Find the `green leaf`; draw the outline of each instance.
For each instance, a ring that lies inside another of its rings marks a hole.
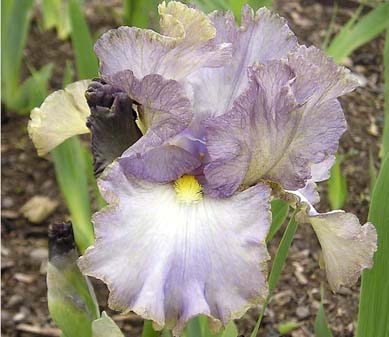
[[[217,0],[213,1],[201,0],[196,0],[192,1],[187,1],[187,3],[192,3],[205,12],[208,13],[215,10],[228,10],[230,9],[230,5],[227,0]],[[240,16],[240,11],[239,14],[238,19]]]
[[[98,62],[93,50],[93,41],[88,26],[84,17],[78,0],[69,0],[69,6],[71,26],[71,39],[75,54],[77,72],[79,79],[89,79],[98,76]]]
[[[42,0],[42,8],[41,6],[42,14],[43,28],[46,30],[50,29],[56,26],[58,19],[59,10],[60,6],[61,0]]]
[[[42,0],[42,9],[43,25],[44,29],[49,30],[47,29],[56,28],[59,39],[65,39],[69,36],[71,29],[70,17],[69,12],[69,5],[68,0]]]
[[[39,107],[48,94],[48,85],[52,74],[53,66],[52,64],[47,64],[39,70],[31,70],[32,73],[30,77],[28,78],[18,87],[13,96],[7,103],[9,108],[16,111],[20,113],[30,113],[31,109],[37,106]]]
[[[60,188],[65,200],[71,216],[76,243],[81,253],[94,242],[94,236],[93,227],[91,221],[91,211],[88,187],[88,170],[84,151],[78,137],[72,137],[61,144],[51,151],[54,161],[56,175]]]
[[[96,319],[92,323],[92,336],[95,337],[124,337],[124,335],[114,321],[107,315],[105,311],[102,314],[101,318]]]
[[[8,101],[12,99],[18,87],[22,62],[23,52],[25,46],[30,23],[33,0],[24,0],[14,1],[10,0],[6,1],[4,0],[1,4],[2,15],[1,32],[2,41],[1,42],[1,66],[2,74],[1,78],[2,96],[2,100],[8,106]]]
[[[67,59],[64,72],[62,85],[63,87],[64,88],[73,81],[74,73],[72,63],[68,60]]]
[[[379,173],[371,199],[369,214],[368,219],[376,227],[378,238],[378,249],[374,257],[374,267],[370,270],[365,270],[362,275],[362,279],[358,321],[356,337],[385,337],[389,336],[389,322],[388,318],[389,298],[389,284],[388,280],[389,270],[389,202],[389,154],[387,154]]]
[[[142,333],[142,337],[158,337],[160,336],[160,332],[158,332],[153,329],[152,322],[148,320],[146,320],[145,319]]]
[[[124,23],[129,26],[135,26],[141,28],[149,28],[150,26],[157,26],[149,24],[153,22],[158,22],[157,5],[159,1],[155,0],[150,0],[146,1],[142,0],[124,0],[123,4],[124,8]],[[158,28],[154,27],[152,28]]]
[[[325,312],[323,302],[323,295],[324,291],[322,287],[321,289],[321,301],[317,314],[315,321],[315,337],[333,337],[332,333],[329,327],[328,328],[328,323],[325,316]]]
[[[288,215],[289,210],[289,206],[285,201],[280,199],[276,199],[271,202],[272,222],[268,235],[266,239],[267,242],[271,241],[274,236],[278,231],[279,230],[286,219]]]
[[[262,7],[272,8],[272,0],[247,0],[249,1],[245,1],[255,10],[256,10]],[[231,0],[232,2],[235,0]]]
[[[261,310],[260,315],[254,328],[250,336],[252,337],[256,337],[264,314],[267,306],[274,291],[278,282],[280,276],[287,257],[288,252],[293,240],[297,227],[297,223],[295,219],[295,216],[298,210],[297,208],[293,214],[288,224],[281,240],[276,254],[273,263],[269,278],[269,293],[263,305]]]
[[[328,182],[328,195],[330,203],[332,209],[342,209],[347,199],[347,181],[345,176],[342,172],[341,168],[341,164],[343,160],[343,157],[338,155],[335,163],[331,170],[331,176]]]
[[[186,336],[189,337],[203,337],[201,326],[201,324],[198,316],[190,320],[187,326],[186,331]]]
[[[352,22],[344,27],[340,33],[334,38],[327,50],[327,54],[332,57],[336,63],[340,63],[345,58],[351,54],[354,50],[375,38],[389,26],[389,3],[384,3],[372,10],[366,15],[357,21],[356,23]]]
[[[337,17],[338,7],[338,3],[336,2],[334,2],[332,12],[331,19],[327,30],[321,47],[324,50],[328,48],[329,41],[334,29],[336,17]]]
[[[383,159],[389,152],[389,27],[386,32],[386,36],[384,52],[384,79],[385,83],[384,96],[385,101],[384,104],[384,121],[383,142],[381,156]]]
[[[372,192],[374,188],[375,183],[377,178],[377,174],[374,162],[374,158],[373,153],[371,148],[369,148],[369,167],[370,185],[370,191]]]
[[[299,328],[301,325],[301,323],[290,321],[292,322],[288,322],[279,324],[278,328],[277,328],[279,333],[282,335],[288,334],[292,331]]]
[[[237,337],[238,335],[238,330],[234,321],[230,321],[226,327],[222,335],[222,337]]]

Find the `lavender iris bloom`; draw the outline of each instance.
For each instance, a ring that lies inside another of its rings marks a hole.
[[[358,85],[346,68],[337,66],[318,49],[299,45],[283,19],[263,7],[255,15],[249,6],[243,8],[240,28],[230,12],[214,12],[208,15],[177,2],[160,5],[161,33],[130,27],[121,27],[104,34],[94,48],[101,64],[100,71],[102,87],[92,83],[87,95],[92,112],[88,122],[92,135],[100,190],[109,205],[93,217],[97,242],[78,261],[83,273],[104,280],[110,291],[109,306],[124,311],[132,310],[146,319],[153,320],[157,328],[168,326],[177,336],[190,318],[199,314],[207,315],[215,329],[242,315],[251,307],[262,303],[267,295],[267,253],[265,241],[271,221],[270,201],[273,196],[284,198],[300,209],[298,219],[312,224],[321,244],[329,282],[333,290],[355,282],[364,268],[371,267],[376,245],[376,233],[373,224],[361,225],[354,215],[340,211],[320,214],[311,206],[319,201],[315,183],[328,179],[340,137],[346,129],[346,122],[337,97],[353,90]],[[41,155],[71,135],[88,132],[85,123],[89,114],[88,103],[77,93],[90,83],[80,82],[50,96],[41,107],[32,112],[29,132]],[[97,89],[111,97],[108,106],[92,97]],[[138,140],[125,135],[140,133],[131,126],[134,111],[135,123],[144,135]],[[104,111],[110,114],[110,127],[104,128]]]

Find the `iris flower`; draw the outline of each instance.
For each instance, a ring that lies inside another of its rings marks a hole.
[[[312,205],[319,201],[315,183],[328,179],[340,138],[346,129],[346,122],[338,97],[353,90],[358,84],[347,69],[336,65],[317,48],[300,45],[284,19],[264,8],[255,12],[248,6],[243,7],[240,27],[236,23],[232,13],[216,11],[208,15],[175,1],[159,5],[161,33],[132,27],[122,27],[108,31],[96,42],[95,51],[100,61],[100,78],[93,81],[79,81],[49,96],[41,106],[32,111],[29,131],[40,155],[44,154],[72,135],[92,132],[92,148],[100,191],[109,205],[94,215],[96,241],[78,261],[83,273],[105,281],[110,291],[109,307],[122,311],[132,311],[153,322],[157,328],[170,327],[178,336],[188,320],[199,314],[207,315],[216,329],[241,316],[251,307],[262,304],[267,295],[267,263],[269,259],[265,241],[271,221],[270,202],[273,197],[283,198],[299,209],[298,219],[313,226],[321,245],[329,284],[335,292],[342,285],[349,286],[356,282],[362,270],[371,267],[377,241],[375,227],[369,223],[362,226],[354,215],[340,210],[319,214]]]

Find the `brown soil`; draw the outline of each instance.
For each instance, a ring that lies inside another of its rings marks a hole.
[[[50,223],[68,218],[68,214],[56,183],[52,162],[47,158],[43,159],[38,157],[26,133],[27,117],[6,111],[8,119],[2,126],[1,146],[2,162],[2,249],[2,335],[6,337],[43,335],[45,331],[54,337],[58,331],[48,329],[54,326],[49,318],[46,301],[45,270],[46,260],[43,248],[47,247],[47,227]],[[264,318],[261,336],[279,336],[277,329],[279,324],[292,321],[301,323],[301,327],[290,333],[294,337],[314,336],[313,325],[320,298],[320,284],[325,284],[325,308],[334,336],[354,336],[358,304],[359,285],[342,289],[337,295],[330,292],[323,272],[318,265],[320,249],[316,238],[310,226],[300,226],[298,230],[277,290]],[[369,150],[371,149],[377,168],[379,147],[383,124],[383,38],[379,37],[354,53],[347,61],[347,66],[366,79],[366,85],[343,98],[342,102],[350,128],[341,140],[340,152],[346,155],[342,168],[348,182],[348,198],[345,209],[358,215],[362,223],[366,221],[369,203]],[[275,2],[277,11],[288,19],[300,42],[320,46],[332,17],[332,5],[327,1],[292,1],[280,0]],[[73,58],[70,43],[57,40],[55,32],[42,32],[34,19],[25,56],[34,66],[39,67],[52,61],[55,65],[55,75],[51,83],[52,89],[60,88],[65,61]],[[60,204],[55,213],[38,226],[28,222],[19,212],[21,206],[34,195],[46,195]],[[118,26],[113,17],[117,17],[118,1],[88,1],[87,16],[95,32]],[[133,315],[124,317],[114,316],[127,336],[141,336],[141,321]],[[350,0],[339,8],[334,31],[339,30],[356,9],[356,5]],[[257,310],[252,310],[239,323],[239,332],[248,337],[257,317]],[[329,210],[325,183],[320,186],[323,200],[319,208],[323,211]],[[101,307],[106,308],[106,291],[101,283],[97,285]],[[280,238],[279,234],[268,247],[273,256]],[[27,325],[35,327],[40,333],[23,332]]]

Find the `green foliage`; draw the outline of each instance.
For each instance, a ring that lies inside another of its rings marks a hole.
[[[9,99],[15,93],[19,80],[22,61],[23,52],[26,42],[31,15],[33,0],[24,0],[18,1],[6,0],[2,2],[2,46],[1,50],[2,62],[2,86],[4,89],[3,95]]]
[[[374,188],[377,177],[377,173],[375,167],[374,160],[374,158],[371,147],[369,150],[369,167],[370,185],[370,191],[372,192]]]
[[[214,10],[231,10],[234,14],[238,21],[240,21],[242,7],[246,4],[248,4],[255,10],[256,10],[262,7],[266,7],[271,8],[272,4],[272,0],[217,0],[213,1],[205,0],[198,0],[189,2],[195,4],[205,12],[210,12]]]
[[[324,306],[323,304],[324,290],[325,289],[321,288],[321,301],[317,314],[315,321],[315,337],[333,337],[332,333],[328,325],[328,323],[325,314]]]
[[[142,337],[158,337],[160,336],[160,332],[155,331],[152,326],[152,322],[148,320],[145,320],[144,322],[142,334]]]
[[[107,315],[105,311],[102,314],[101,318],[99,318],[92,322],[92,337],[124,337],[124,336],[120,329],[112,319]],[[144,337],[143,334],[142,337]]]
[[[2,75],[1,79],[2,95],[2,100],[8,107],[12,107],[14,98],[17,92],[20,79],[23,53],[26,42],[31,16],[31,11],[33,3],[33,0],[22,0],[18,1],[6,0],[1,1],[1,9],[2,13],[1,18],[1,36],[2,40],[1,45],[1,65]]]
[[[78,137],[72,137],[51,151],[54,161],[56,177],[70,213],[73,225],[75,240],[81,253],[94,242],[94,238],[93,227],[91,221],[91,210],[88,187],[88,164],[85,158],[85,153]]]
[[[362,6],[359,10],[342,29],[338,35],[333,40],[327,50],[327,54],[332,57],[336,63],[340,63],[345,58],[351,54],[354,50],[373,39],[385,30],[389,24],[389,3],[384,3],[372,10],[366,15],[359,19],[359,14],[362,8]]]
[[[299,328],[301,325],[301,323],[290,321],[292,322],[288,322],[279,324],[278,328],[277,328],[279,333],[282,335],[288,334],[292,331]]]
[[[84,17],[78,0],[69,0],[69,9],[71,25],[71,39],[75,54],[77,71],[79,79],[89,79],[98,76],[98,62],[93,50],[93,41],[88,26]]]
[[[71,29],[69,10],[69,4],[68,0],[42,0],[42,6],[43,28],[47,30],[54,28],[56,29],[59,38],[64,40],[69,36]]]
[[[32,108],[40,105],[48,94],[48,84],[52,74],[53,66],[52,64],[47,64],[39,70],[31,69],[31,76],[26,79],[18,88],[11,100],[7,102],[7,106],[11,109],[20,113],[29,113]]]
[[[389,307],[389,285],[388,281],[389,269],[389,202],[389,155],[386,155],[379,173],[372,196],[368,218],[370,222],[374,224],[376,228],[378,237],[378,249],[374,257],[374,265],[372,269],[364,271],[362,277],[357,333],[356,337],[385,337],[389,336],[389,317],[387,311]]]
[[[338,8],[338,3],[336,2],[334,2],[331,19],[322,44],[321,48],[324,50],[328,48],[328,45],[332,34],[334,29],[335,21],[337,16]]]
[[[224,331],[214,334],[211,333],[208,322],[208,317],[204,315],[200,315],[192,319],[188,324],[185,332],[184,337],[238,337],[238,331],[234,321],[230,321],[225,328]]]
[[[142,0],[123,0],[124,12],[124,23],[129,26],[135,26],[141,28],[147,28],[152,27],[157,28],[158,15],[157,10],[157,4],[160,2],[156,0],[150,0],[146,1]]]
[[[288,252],[293,240],[297,227],[297,223],[295,219],[295,216],[298,211],[299,210],[295,210],[290,220],[284,233],[278,248],[277,252],[273,261],[272,267],[269,278],[269,293],[263,305],[261,310],[260,315],[254,328],[250,336],[252,337],[256,337],[264,314],[271,297],[275,289],[282,271],[284,265],[287,257]]]
[[[384,97],[385,101],[384,112],[384,120],[383,143],[381,156],[384,157],[389,153],[389,26],[386,32],[386,36],[384,54],[384,74],[385,86]]]
[[[274,236],[278,231],[279,230],[286,219],[288,215],[289,210],[289,206],[284,200],[278,199],[276,199],[271,202],[272,221],[270,229],[266,239],[267,242],[271,241]]]
[[[50,259],[47,270],[48,304],[50,314],[53,320],[63,332],[64,335],[70,337],[92,337],[92,321],[99,317],[99,311],[97,302],[92,288],[88,280],[81,273],[76,263],[78,256],[74,250],[62,255],[57,255]]]
[[[330,203],[332,209],[342,209],[347,199],[347,181],[345,176],[342,172],[341,168],[341,164],[343,160],[343,156],[337,156],[336,161],[331,170],[331,177],[328,182],[328,195]]]

